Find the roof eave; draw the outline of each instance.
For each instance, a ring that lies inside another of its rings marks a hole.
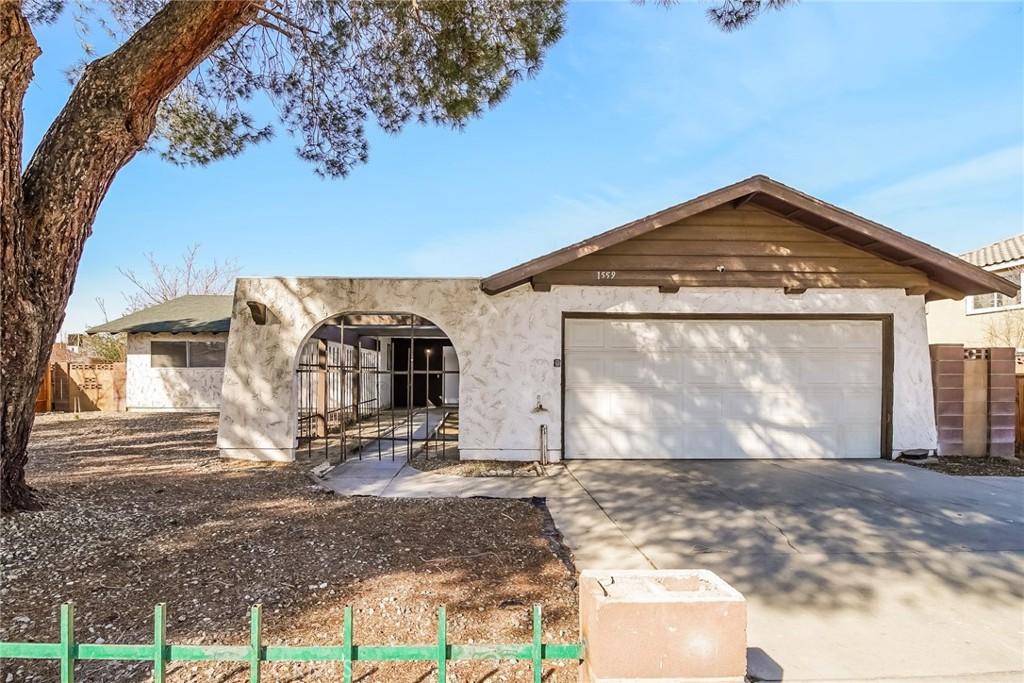
[[[91,336],[98,334],[210,334],[223,334],[229,332],[229,328],[218,327],[214,328],[209,327],[187,328],[165,329],[156,329],[133,327],[128,328],[108,329],[90,328],[85,331],[85,334]]]
[[[535,275],[622,241],[678,221],[714,207],[759,191],[765,176],[755,176],[713,191],[679,204],[603,232],[588,239],[538,257],[490,276],[481,280],[481,288],[486,294],[494,295],[526,283]]]
[[[954,298],[996,291],[1013,297],[1019,288],[1014,283],[925,243],[782,184],[761,174],[700,196],[688,201],[604,232],[591,238],[536,258],[481,280],[481,288],[485,293],[494,295],[529,282],[533,276],[599,250],[732,201],[750,201],[761,195],[792,206],[799,213],[809,214],[830,222],[854,235],[871,240],[874,250],[853,242],[849,243],[881,258],[887,258],[875,252],[882,248],[913,255],[914,260],[923,262],[931,283],[930,299]]]

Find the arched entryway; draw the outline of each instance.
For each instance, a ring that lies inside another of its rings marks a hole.
[[[296,399],[296,456],[336,463],[354,458],[405,459],[421,452],[427,457],[443,455],[448,449],[458,447],[459,365],[454,345],[445,333],[430,320],[409,312],[346,312],[321,323],[310,332],[300,348],[295,377]]]

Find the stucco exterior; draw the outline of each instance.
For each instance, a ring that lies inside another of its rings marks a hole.
[[[968,347],[1013,346],[1024,349],[1024,307],[1018,303],[1019,297],[1009,300],[1002,298],[1002,307],[977,310],[971,304],[972,296],[961,300],[945,299],[927,303],[926,310],[929,344],[961,344]],[[1016,283],[1020,283],[1022,260],[1018,258],[1021,236],[1015,237],[966,254],[962,257],[997,275]],[[990,301],[980,305],[993,305]]]
[[[973,347],[1004,346],[1009,342],[1007,331],[1024,329],[1024,309],[1017,307],[1000,310],[978,312],[968,314],[966,301],[960,300],[940,300],[927,304],[927,321],[929,342],[945,344],[953,343]]]
[[[549,427],[551,456],[558,458],[561,446],[561,371],[554,361],[561,358],[562,312],[785,314],[892,314],[894,320],[893,449],[935,448],[936,437],[923,296],[907,296],[903,289],[813,289],[795,297],[771,288],[685,288],[666,295],[651,287],[554,286],[550,292],[536,292],[525,285],[493,296],[483,293],[478,279],[241,278],[237,281],[227,353],[218,444],[224,456],[290,460],[296,444],[295,393],[294,377],[298,350],[312,330],[326,319],[348,312],[411,312],[429,319],[446,332],[457,350],[460,366],[460,451],[463,459],[539,459],[541,425]],[[265,304],[277,320],[257,326],[249,313],[248,300]]]
[[[138,411],[194,411],[217,410],[221,404],[221,390],[224,374],[224,368],[164,368],[151,366],[150,346],[152,341],[207,341],[226,342],[227,334],[147,334],[127,334],[126,383],[126,409]]]

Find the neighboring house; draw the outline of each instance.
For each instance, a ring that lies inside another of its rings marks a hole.
[[[49,361],[50,366],[54,363],[80,363],[101,362],[94,359],[87,353],[82,350],[82,345],[68,341],[67,343],[57,342],[52,345]],[[76,340],[81,335],[69,335],[70,338]]]
[[[228,295],[188,295],[152,306],[87,330],[87,334],[108,333],[125,333],[127,338],[126,377],[126,409],[130,411],[185,411],[216,410],[220,407],[226,345],[231,319],[232,296]]]
[[[962,344],[969,347],[1000,346],[1011,346],[1024,353],[1024,311],[1019,290],[1014,294],[987,292],[967,296],[960,300],[945,300],[929,303],[927,307],[929,342]],[[1024,234],[1020,234],[961,255],[965,261],[1009,280],[1016,286],[1021,285],[1021,274],[1024,270]]]
[[[218,443],[223,455],[288,461],[297,455],[302,405],[301,364],[313,337],[326,328],[352,329],[392,359],[376,365],[416,394],[415,378],[438,375],[438,350],[419,364],[413,320],[429,322],[431,343],[455,348],[451,360],[458,365],[458,442],[461,458],[526,460],[570,458],[879,458],[904,449],[937,447],[925,310],[925,302],[990,293],[1016,298],[1018,285],[947,253],[762,176],[755,176],[485,278],[239,278],[235,289]],[[407,406],[436,406],[445,400],[413,397]]]

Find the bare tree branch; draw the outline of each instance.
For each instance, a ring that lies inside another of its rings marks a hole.
[[[226,294],[232,291],[235,278],[241,270],[236,258],[220,262],[215,259],[206,267],[199,263],[200,244],[192,243],[182,253],[180,263],[175,266],[160,263],[152,253],[146,253],[149,269],[148,276],[144,276],[129,268],[118,268],[119,272],[134,286],[135,291],[123,293],[129,313],[182,296],[194,294]]]
[[[985,328],[985,341],[994,346],[1010,347],[1024,349],[1024,311],[1018,310],[1010,310],[990,316]]]

